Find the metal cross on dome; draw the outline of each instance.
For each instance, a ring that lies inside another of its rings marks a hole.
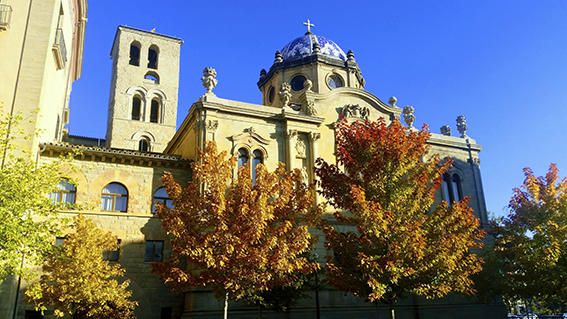
[[[302,24],[307,27],[307,32],[308,34],[311,33],[311,27],[314,27],[315,25],[311,23],[310,19],[306,19],[308,20]]]

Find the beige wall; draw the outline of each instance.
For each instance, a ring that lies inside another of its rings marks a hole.
[[[171,293],[158,276],[151,271],[151,262],[144,262],[145,240],[165,240],[164,257],[169,257],[170,247],[159,221],[151,212],[153,192],[162,185],[161,178],[165,171],[170,171],[183,186],[189,180],[190,174],[188,168],[181,168],[165,166],[157,166],[145,160],[136,159],[135,164],[129,162],[122,164],[122,158],[113,160],[107,157],[105,162],[98,156],[92,157],[88,154],[83,160],[75,159],[68,167],[65,175],[76,183],[76,200],[77,210],[61,211],[60,218],[68,218],[80,213],[91,219],[101,228],[111,232],[121,240],[119,263],[126,269],[126,276],[131,282],[131,288],[133,292],[133,299],[138,301],[140,305],[136,311],[138,318],[160,318],[161,307],[172,307],[175,313],[180,313],[182,304],[182,296]],[[112,182],[119,182],[128,188],[128,212],[105,212],[100,209],[101,202],[100,198],[103,187]],[[47,152],[41,156],[40,163],[50,162],[57,158],[57,154]],[[19,313],[18,318],[23,318],[26,309],[30,311],[33,307],[20,300]],[[6,299],[0,299],[0,303],[10,300],[7,296]],[[24,283],[23,290],[28,284]]]
[[[3,103],[3,112],[23,115],[26,123],[24,127],[26,135],[38,134],[28,141],[20,140],[19,150],[36,154],[38,142],[51,141],[61,138],[61,132],[65,122],[65,110],[68,106],[68,99],[73,81],[79,76],[86,14],[86,1],[72,0],[6,0],[1,3],[12,6],[12,13],[10,29],[6,31],[0,31],[0,51],[4,57],[0,61],[0,70],[7,78],[0,87],[0,99]],[[63,65],[57,65],[53,47],[58,26],[63,30],[63,36],[67,49],[67,62]],[[59,23],[61,7],[63,14]]]

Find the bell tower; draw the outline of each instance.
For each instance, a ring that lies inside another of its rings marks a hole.
[[[113,148],[136,150],[147,152],[162,152],[176,131],[176,124],[179,78],[180,48],[183,40],[173,37],[156,33],[155,30],[146,31],[125,26],[119,26],[116,33],[111,53],[111,57],[113,61],[106,140],[107,146]]]

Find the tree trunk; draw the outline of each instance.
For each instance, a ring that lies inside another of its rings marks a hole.
[[[228,319],[228,306],[229,294],[227,291],[225,295],[224,310],[224,319]]]

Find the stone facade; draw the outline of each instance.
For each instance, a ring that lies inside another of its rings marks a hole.
[[[176,127],[179,74],[180,48],[182,41],[176,38],[123,26],[119,26],[116,34],[111,54],[113,61],[108,118],[109,118],[106,139],[108,147],[127,149],[139,149],[139,143],[141,139],[148,139],[150,151],[161,153],[175,132]],[[139,109],[136,116],[133,109],[136,98],[139,98]],[[157,104],[157,111],[153,112]]]
[[[300,168],[306,181],[312,182],[314,162],[319,157],[335,162],[335,125],[342,117],[350,121],[383,119],[390,122],[403,116],[393,97],[388,104],[364,89],[365,81],[352,52],[344,53],[336,43],[308,32],[295,40],[276,53],[274,63],[268,71],[262,70],[257,84],[262,94],[262,104],[247,103],[216,97],[214,87],[219,85],[214,68],[209,67],[204,70],[202,78],[205,93],[194,102],[180,127],[175,129],[178,88],[180,39],[155,33],[121,26],[117,31],[111,55],[113,73],[109,103],[109,125],[105,140],[68,135],[61,141],[55,138],[38,143],[40,165],[72,151],[79,151],[65,175],[76,183],[76,209],[61,211],[62,218],[82,213],[92,219],[102,228],[113,232],[121,241],[118,261],[126,268],[134,293],[134,298],[141,303],[136,315],[141,319],[166,318],[217,318],[221,316],[222,304],[207,290],[197,289],[182,295],[169,292],[151,270],[151,262],[146,262],[146,241],[165,241],[165,259],[169,253],[167,240],[159,221],[152,213],[154,195],[161,186],[161,176],[168,170],[183,184],[191,179],[190,164],[208,141],[215,141],[220,149],[238,157],[238,153],[260,160],[272,171],[281,161],[289,168]],[[481,147],[464,132],[461,137],[433,133],[430,141],[432,153],[453,158],[455,163],[450,176],[458,176],[458,197],[469,196],[475,213],[483,223],[487,220],[478,158]],[[322,318],[367,318],[386,315],[386,307],[369,303],[322,285],[291,308],[288,313],[263,313],[268,318],[315,318],[318,307]],[[472,298],[452,296],[437,302],[408,298],[398,305],[398,318],[498,318],[503,317],[502,306],[481,304]],[[106,185],[115,182],[127,188],[128,203],[125,211],[108,211],[102,203],[101,194]],[[263,316],[256,307],[236,303],[231,306],[231,318],[257,318]],[[151,105],[154,96],[160,99],[160,110],[157,114],[157,123],[152,122]],[[149,66],[151,47],[158,48],[157,65]],[[412,108],[407,108],[404,118],[410,127],[415,119]],[[32,309],[19,299],[18,318],[23,318],[26,310]],[[328,254],[320,241],[315,251],[322,259]],[[149,138],[150,147],[142,150],[140,142],[141,138]],[[14,300],[13,290],[5,289],[11,293],[4,301]],[[134,106],[133,99],[140,96],[140,105]],[[458,130],[463,131],[463,118],[459,121]],[[137,55],[132,47],[133,43],[140,48]],[[131,63],[133,54],[139,63]],[[447,195],[440,192],[439,199]]]

